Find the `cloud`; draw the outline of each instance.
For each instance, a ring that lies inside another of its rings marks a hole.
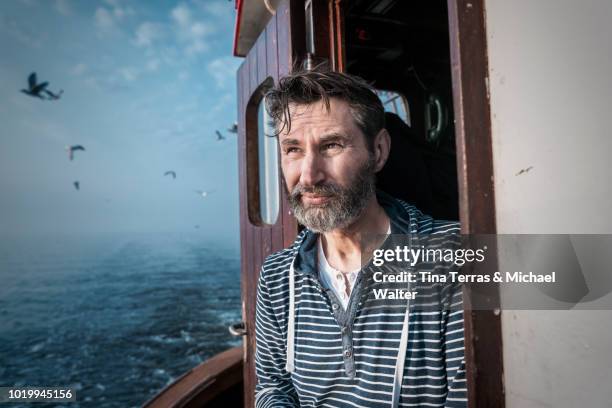
[[[140,24],[136,31],[134,43],[140,47],[147,47],[152,45],[155,40],[161,38],[163,34],[161,25],[149,22],[145,22]]]
[[[79,76],[85,73],[87,69],[87,65],[83,63],[79,63],[73,67],[71,71],[72,74],[78,76]]]
[[[236,77],[236,72],[241,62],[241,60],[237,58],[229,56],[225,56],[212,60],[207,66],[208,72],[212,75],[215,80],[217,86],[222,89],[227,87]]]
[[[225,1],[217,1],[203,0],[200,4],[203,10],[209,14],[215,17],[222,18],[231,18],[234,13],[233,1],[232,3]]]
[[[130,16],[134,15],[135,13],[133,9],[129,7],[124,7],[126,8],[115,8],[113,9],[113,13],[117,19],[122,19],[123,17]]]
[[[186,54],[190,56],[204,52],[208,50],[208,46],[207,45],[204,41],[200,39],[195,39],[197,40],[192,41],[186,48],[185,50]]]
[[[205,41],[206,37],[215,31],[211,25],[194,19],[192,11],[186,4],[182,3],[171,10],[170,16],[175,26],[177,36],[184,46],[184,51],[189,57],[207,51],[209,47]]]
[[[116,24],[126,16],[135,14],[132,8],[121,6],[120,1],[118,0],[107,0],[106,3],[110,6],[109,8],[101,7],[97,8],[94,16],[96,25],[99,28],[105,31],[112,31],[116,26]]]
[[[110,7],[112,13],[115,18],[120,20],[121,19],[126,16],[134,14],[134,10],[131,8],[122,6],[122,1],[118,0],[106,0],[106,2]]]
[[[118,70],[119,73],[124,80],[128,82],[131,82],[135,80],[139,77],[140,73],[139,72],[136,68],[132,67],[123,67]]]
[[[190,30],[190,34],[195,38],[200,38],[206,35],[212,31],[209,26],[207,26],[200,22],[198,22],[191,25]]]
[[[158,59],[151,59],[153,60],[149,60],[146,65],[147,70],[152,71],[157,71],[160,65],[160,60]]]
[[[72,8],[69,2],[69,0],[56,0],[55,3],[55,7],[57,11],[61,14],[65,16],[68,16],[72,14]]]
[[[191,20],[191,12],[189,8],[184,4],[180,4],[174,8],[171,12],[171,17],[178,25],[182,27],[186,27],[190,24]]]

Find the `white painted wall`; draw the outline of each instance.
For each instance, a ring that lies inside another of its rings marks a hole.
[[[487,0],[486,4],[490,73],[489,85],[491,97],[498,221],[499,229],[506,232],[567,233],[612,233],[612,213],[610,206],[612,197],[611,168],[612,139],[612,2],[608,0]],[[532,170],[517,177],[518,172],[531,166]]]
[[[489,86],[491,102],[497,221],[499,233],[612,233],[612,56],[612,0],[486,0],[486,19],[489,55]],[[612,311],[503,311],[502,316],[506,399],[507,407],[610,407],[612,402]]]

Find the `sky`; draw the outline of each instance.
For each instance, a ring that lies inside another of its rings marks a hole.
[[[151,1],[3,0],[0,4],[0,144],[0,236],[5,239],[14,235],[187,232],[197,230],[210,238],[237,243],[239,230],[237,140],[227,129],[237,120],[236,91],[236,70],[243,60],[231,56],[235,15],[234,1],[221,0]],[[47,81],[52,92],[65,91],[59,101],[43,101],[21,93],[31,72],[36,72],[39,82]],[[69,160],[65,146],[81,144],[87,151],[76,151],[74,161]],[[215,133],[217,128],[228,138],[218,142]],[[200,197],[195,190],[213,191],[207,198]],[[177,179],[162,175],[168,170],[176,171]],[[79,192],[72,184],[79,180]]]

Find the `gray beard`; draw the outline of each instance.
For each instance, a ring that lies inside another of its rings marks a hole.
[[[354,179],[347,188],[343,188],[334,183],[326,183],[311,187],[302,187],[299,183],[295,186],[292,192],[288,194],[288,200],[294,215],[300,224],[317,233],[323,233],[338,229],[343,229],[354,223],[364,210],[375,191],[374,160],[370,159],[357,173]],[[308,193],[326,196],[330,198],[325,204],[305,207],[301,200],[302,193]]]

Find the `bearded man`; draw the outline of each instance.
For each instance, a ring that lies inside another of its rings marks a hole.
[[[372,292],[373,281],[365,269],[372,251],[382,243],[369,238],[398,234],[404,235],[458,233],[458,223],[433,220],[411,205],[375,190],[375,174],[384,166],[390,151],[390,137],[384,126],[384,109],[373,89],[361,79],[333,71],[315,70],[297,72],[283,78],[266,95],[266,107],[275,124],[280,148],[283,179],[293,213],[304,228],[290,247],[268,257],[261,270],[258,286],[256,322],[256,407],[387,407],[392,406],[465,407],[467,395],[464,369],[463,318],[460,290],[443,290],[433,298],[441,305],[454,305],[455,309],[440,307],[425,311],[414,309],[404,300],[397,302],[376,299]]]

